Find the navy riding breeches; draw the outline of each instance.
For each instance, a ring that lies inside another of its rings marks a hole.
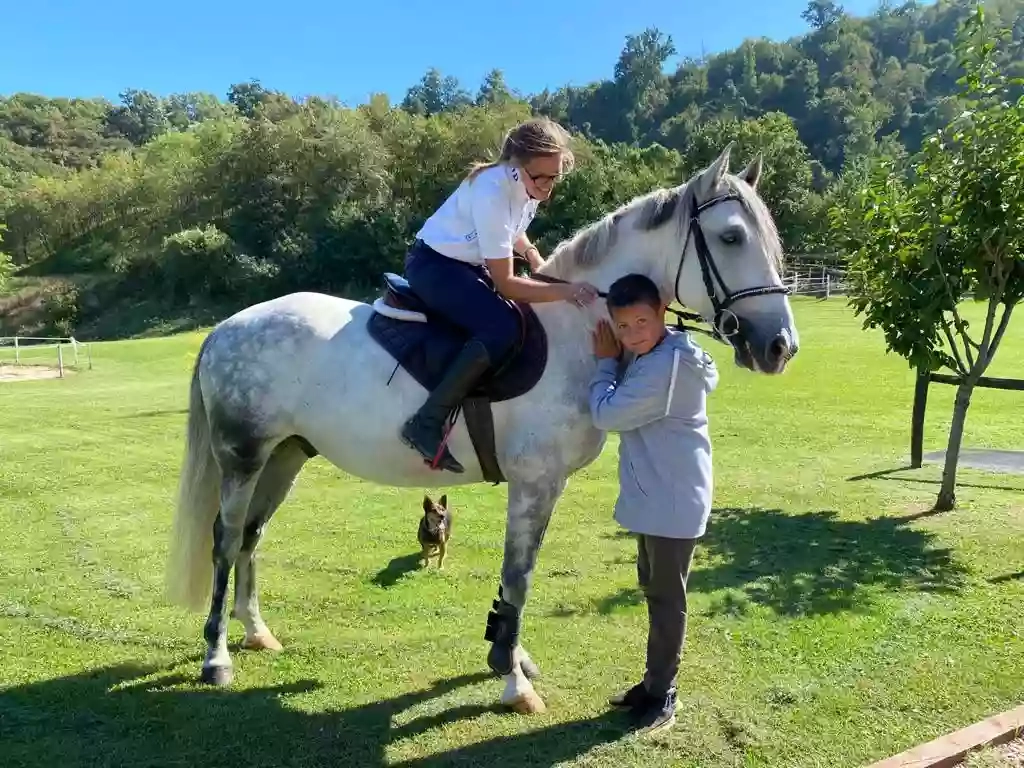
[[[520,340],[520,316],[518,310],[497,292],[489,275],[483,267],[452,259],[435,251],[418,239],[407,255],[404,275],[412,288],[428,306],[454,324],[464,329],[485,346],[493,364],[499,364]]]

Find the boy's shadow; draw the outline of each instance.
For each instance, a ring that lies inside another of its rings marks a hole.
[[[310,680],[266,688],[242,690],[180,689],[192,680],[183,676],[160,675],[161,669],[121,665],[6,689],[0,693],[0,732],[5,768],[56,766],[170,766],[214,765],[253,768],[288,766],[355,766],[371,768],[388,765],[388,744],[414,738],[448,724],[502,710],[496,705],[466,704],[393,726],[395,717],[409,708],[490,678],[487,673],[470,674],[435,682],[430,688],[340,711],[310,713],[289,706],[289,697],[316,691],[322,685]],[[454,750],[396,764],[409,767],[479,764],[492,768],[547,766],[577,757],[595,746],[624,736],[626,721],[614,712],[588,720],[556,725],[521,734],[503,735]]]

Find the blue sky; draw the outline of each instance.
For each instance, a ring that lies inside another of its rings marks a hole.
[[[7,2],[0,18],[0,94],[27,91],[53,96],[102,96],[114,100],[125,87],[147,89],[162,95],[184,91],[208,91],[223,97],[231,83],[257,78],[266,86],[299,97],[311,95],[335,96],[351,105],[363,102],[372,91],[383,91],[396,100],[432,66],[457,77],[474,93],[488,69],[502,68],[510,85],[527,93],[609,77],[626,35],[653,25],[671,35],[682,56],[733,48],[747,37],[787,38],[807,30],[800,16],[807,0],[555,0],[551,2],[492,2],[488,0],[439,0],[435,3],[391,0],[173,0],[36,0],[32,2]],[[871,13],[878,0],[843,0],[848,13]]]

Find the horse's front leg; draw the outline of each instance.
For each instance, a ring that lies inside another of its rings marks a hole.
[[[502,703],[522,713],[542,712],[546,707],[528,679],[537,673],[536,667],[519,643],[522,612],[526,602],[537,558],[554,506],[565,487],[565,476],[528,481],[510,480],[502,577],[498,595],[488,616],[485,638],[493,644],[487,656],[490,668],[504,678],[506,685],[501,699]]]

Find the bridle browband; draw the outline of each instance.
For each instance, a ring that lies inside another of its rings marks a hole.
[[[689,194],[691,211],[686,239],[683,246],[673,285],[674,297],[679,306],[683,306],[678,289],[689,241],[693,237],[703,280],[707,295],[712,304],[714,315],[710,323],[699,313],[667,307],[667,311],[678,317],[675,326],[678,330],[699,332],[727,345],[732,343],[728,340],[740,331],[739,319],[729,308],[743,298],[775,294],[790,295],[791,291],[783,285],[758,286],[732,292],[725,283],[708,247],[699,219],[702,213],[720,203],[731,201],[744,202],[736,192],[731,191],[698,203],[695,192],[691,190]],[[542,282],[555,283],[565,283],[569,281],[540,274],[532,274],[532,278]],[[710,324],[711,330],[685,324],[686,320]],[[722,328],[727,315],[731,320],[729,329]],[[597,296],[607,299],[607,292],[599,291]],[[723,298],[719,299],[719,288]]]

